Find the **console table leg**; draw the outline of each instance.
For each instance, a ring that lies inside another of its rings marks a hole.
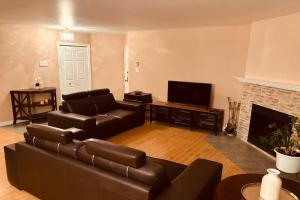
[[[190,112],[190,121],[191,125],[190,130],[193,131],[194,122],[193,118],[194,119],[193,115],[194,117],[194,113],[192,112]]]
[[[15,126],[17,119],[16,105],[17,103],[15,99],[15,94],[12,92],[10,92],[11,96],[12,107],[13,115],[13,123]]]
[[[216,115],[215,118],[215,134],[217,137],[218,133],[218,115]]]
[[[32,103],[30,98],[30,94],[28,93],[26,93],[26,97],[25,97],[27,100],[28,108],[27,106],[28,110],[28,120],[32,123],[33,120],[32,115],[32,108],[31,103]]]
[[[170,128],[172,125],[172,118],[171,120],[172,116],[171,109],[170,107],[168,110],[168,118]]]
[[[152,123],[152,117],[153,107],[154,106],[150,105],[150,123]]]

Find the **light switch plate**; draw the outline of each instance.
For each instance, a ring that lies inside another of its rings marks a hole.
[[[48,60],[40,60],[39,62],[39,66],[42,67],[48,67],[49,63],[48,64]]]

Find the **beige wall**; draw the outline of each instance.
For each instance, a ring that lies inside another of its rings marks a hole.
[[[124,89],[124,54],[125,38],[125,34],[109,34],[99,33],[97,34],[91,34],[91,43],[92,71],[93,78],[92,81],[93,88],[103,88],[107,87],[112,91],[116,99],[123,99]]]
[[[168,80],[174,80],[211,83],[215,85],[213,107],[228,109],[226,97],[230,96],[239,99],[241,95],[241,84],[234,78],[244,76],[247,56],[250,29],[250,25],[243,26],[190,29],[158,31],[153,31],[131,32],[128,34],[127,41],[130,51],[130,90],[140,90],[152,93],[155,99],[166,101],[167,97],[167,84]],[[137,73],[134,66],[136,61],[140,61],[140,72]]]
[[[92,88],[98,88],[109,87],[117,98],[121,99],[123,95],[124,47],[126,43],[129,48],[130,83],[130,90],[141,90],[152,93],[155,100],[167,100],[167,80],[176,80],[213,83],[215,86],[213,106],[220,108],[227,108],[226,96],[230,96],[239,99],[241,95],[241,84],[234,78],[245,76],[251,78],[256,78],[284,82],[299,83],[300,65],[299,55],[300,49],[300,30],[299,26],[300,18],[300,13],[256,22],[251,25],[247,25],[228,27],[215,27],[192,29],[168,30],[129,32],[126,38],[125,34],[92,34],[76,33],[74,42],[79,43],[91,44],[92,82]],[[0,107],[1,111],[0,122],[12,119],[9,90],[32,87],[34,77],[40,76],[44,79],[46,86],[53,86],[59,88],[59,83],[57,57],[57,43],[59,39],[59,31],[39,27],[0,23]],[[49,66],[45,68],[38,68],[38,61],[46,58],[49,62]],[[136,61],[140,62],[140,72],[135,72],[135,65]]]
[[[246,77],[270,80],[275,81],[300,84],[300,80],[299,76],[300,72],[300,61],[299,57],[300,47],[300,13],[295,14],[272,19],[252,23],[251,36],[246,72]]]
[[[33,86],[34,77],[41,76],[45,82],[45,86],[52,86],[58,89],[58,96],[60,96],[59,87],[59,75],[57,53],[57,42],[59,42],[59,31],[33,26],[27,26],[1,23],[0,26],[0,107],[0,122],[12,120],[12,115],[9,91],[13,89],[29,88]],[[124,35],[115,36],[103,35],[98,35],[82,33],[75,33],[75,39],[74,43],[90,44],[90,40],[96,43],[92,46],[92,59],[94,56],[95,60],[90,62],[95,65],[92,69],[93,88],[97,88],[108,87],[113,89],[120,97],[121,85],[124,81],[120,78],[123,74],[123,70],[116,72],[123,67],[123,47]],[[49,67],[38,67],[38,60],[48,59],[49,63]],[[106,84],[101,80],[107,80],[107,76],[115,79]],[[112,69],[114,76],[109,75]],[[96,42],[95,37],[98,40],[104,42]],[[107,69],[107,73],[101,73]],[[110,51],[106,52],[107,48]]]

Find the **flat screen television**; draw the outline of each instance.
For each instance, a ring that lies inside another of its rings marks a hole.
[[[181,103],[197,105],[205,107],[210,107],[211,96],[212,84],[204,83],[185,82],[177,81],[168,81],[168,102],[175,103]]]

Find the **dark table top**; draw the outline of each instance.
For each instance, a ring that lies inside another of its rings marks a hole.
[[[215,200],[242,200],[241,189],[245,184],[257,182],[261,182],[262,178],[265,175],[261,174],[241,174],[239,175],[235,175],[227,178],[220,182],[216,189],[214,194]],[[300,183],[285,179],[282,178],[283,185],[282,187],[292,192],[299,197],[300,197]]]
[[[124,100],[132,100],[139,101],[145,103],[152,103],[152,94],[148,93],[140,92],[142,93],[136,93],[136,90],[135,92],[125,93],[124,96]]]
[[[142,92],[138,93],[136,91],[132,91],[134,92],[125,93],[125,95],[132,95],[143,96],[147,96],[152,94],[150,93],[146,93]]]
[[[29,88],[31,89],[26,89],[12,90],[9,92],[20,93],[38,93],[49,92],[54,91],[57,89],[54,87],[45,87],[40,89]]]

